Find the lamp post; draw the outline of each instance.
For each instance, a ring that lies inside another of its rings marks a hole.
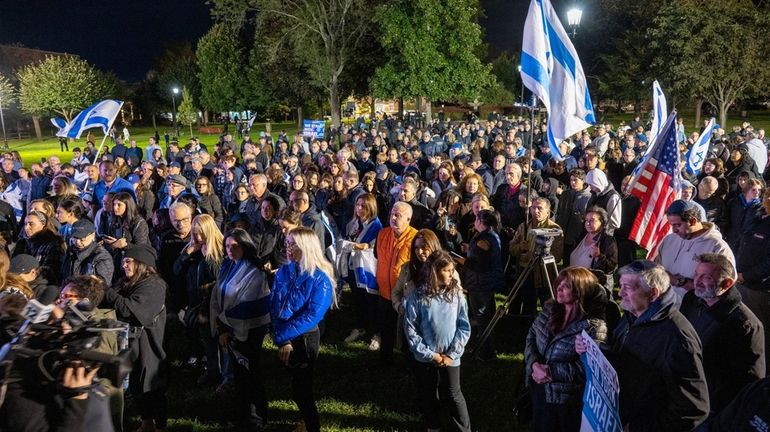
[[[521,91],[520,96],[521,100],[520,102],[523,107],[524,104],[524,84],[523,79],[521,76],[522,66],[520,65],[518,65],[519,78],[521,81]]]
[[[178,140],[179,133],[178,130],[177,119],[177,115],[175,101],[175,97],[179,92],[179,88],[177,87],[173,87],[172,90],[172,109],[173,107],[172,115],[172,119],[173,127],[175,132],[175,136]]]
[[[3,112],[2,103],[2,93],[0,93],[0,123],[2,124],[3,140],[3,148],[7,150],[8,148],[8,142],[7,138]]]
[[[568,23],[572,31],[571,36],[574,39],[576,35],[577,28],[580,24],[582,16],[583,11],[576,7],[574,7],[567,12]]]

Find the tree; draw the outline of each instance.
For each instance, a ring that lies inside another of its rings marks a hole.
[[[229,23],[217,23],[199,40],[196,52],[198,63],[200,69],[198,76],[201,86],[201,104],[207,109],[220,112],[224,111],[248,109],[248,103],[242,97],[240,86],[243,75],[237,67],[243,62],[243,50],[237,36],[237,28]]]
[[[194,106],[192,97],[190,91],[185,87],[182,88],[182,97],[178,109],[178,121],[183,124],[189,126],[190,130],[190,135],[192,138],[193,134],[192,125],[196,123],[198,118],[198,110]]]
[[[186,87],[194,100],[201,100],[201,85],[198,77],[199,71],[195,50],[190,43],[167,45],[164,50],[153,62],[153,70],[148,76],[147,80],[158,96],[147,105],[152,105],[152,115],[156,110],[164,109],[168,111],[172,110],[171,97],[172,89]]]
[[[15,88],[11,82],[8,78],[1,74],[0,75],[0,103],[2,103],[2,107],[6,108],[17,100],[17,93]]]
[[[78,58],[69,56],[48,56],[42,61],[25,66],[16,73],[20,84],[19,99],[22,111],[32,114],[38,138],[42,135],[39,125],[39,116],[50,111],[62,115],[66,121],[70,121],[75,113],[98,100],[115,95],[118,91],[117,82],[113,75],[106,74],[97,70],[87,62]]]
[[[212,13],[216,19],[242,24],[251,14],[256,12],[257,28],[277,20],[287,24],[276,28],[278,40],[285,39],[290,41],[291,52],[280,52],[281,56],[294,55],[305,67],[309,80],[324,87],[327,93],[331,110],[332,125],[340,126],[340,88],[341,80],[346,71],[355,60],[364,35],[370,30],[372,22],[371,16],[372,4],[371,0],[249,0],[245,2],[238,0],[212,0],[213,6]],[[280,53],[277,49],[272,49],[273,55]]]
[[[666,74],[674,88],[681,89],[696,97],[705,98],[719,110],[720,124],[726,125],[729,109],[737,100],[748,97],[763,89],[770,80],[770,75],[764,60],[765,48],[770,42],[770,38],[765,30],[770,22],[767,12],[759,10],[749,0],[725,0],[718,2],[712,1],[684,0],[666,6],[657,14],[653,36],[655,43],[664,51],[672,54],[659,57],[655,64],[659,70]]]
[[[473,100],[480,97],[485,88],[489,87],[494,79],[490,72],[491,67],[482,63],[477,53],[481,50],[481,29],[478,23],[478,0],[399,0],[380,7],[376,14],[376,21],[382,28],[381,42],[385,50],[386,63],[377,69],[372,85],[375,95],[381,97],[425,97],[429,100],[453,100],[460,98]],[[430,117],[430,104],[426,109]]]

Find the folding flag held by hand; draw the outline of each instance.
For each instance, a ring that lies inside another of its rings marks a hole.
[[[595,124],[595,117],[586,79],[578,55],[549,0],[532,0],[526,21],[524,30],[521,63],[521,74],[524,85],[542,100],[548,112],[548,141],[551,152],[558,161],[564,159],[558,147],[560,143],[572,135]]]
[[[121,109],[123,102],[118,100],[113,100],[107,99],[95,103],[82,111],[68,123],[61,119],[56,118],[51,120],[54,126],[59,129],[55,136],[68,138],[79,139],[82,133],[89,128],[101,127],[105,136]]]

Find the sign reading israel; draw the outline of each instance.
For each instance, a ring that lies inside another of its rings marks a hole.
[[[587,345],[587,351],[581,357],[585,367],[586,375],[586,385],[583,397],[583,411],[580,432],[622,432],[619,414],[619,385],[616,372],[601,351],[599,347],[584,330],[582,336]]]
[[[323,138],[325,130],[325,120],[307,120],[307,119],[303,121],[303,129],[302,136],[316,139],[314,138]]]

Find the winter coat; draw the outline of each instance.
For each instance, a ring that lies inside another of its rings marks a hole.
[[[166,355],[163,346],[166,321],[166,311],[164,305],[167,286],[163,279],[156,275],[152,275],[134,284],[134,286],[119,292],[114,287],[109,287],[105,290],[104,305],[114,309],[119,320],[128,322],[130,326],[143,328],[140,332],[138,338],[130,341],[131,357],[133,368],[130,377],[130,390],[135,395],[166,387],[166,372],[164,362]]]
[[[692,200],[702,206],[706,214],[706,221],[707,221],[713,224],[723,233],[727,233],[728,221],[728,216],[726,203],[722,198],[715,193],[709,197],[704,199],[699,198],[697,195]]]
[[[560,198],[560,203],[555,217],[555,221],[564,231],[564,241],[565,245],[573,246],[579,242],[585,232],[583,220],[583,216],[586,210],[588,202],[591,196],[590,190],[587,187],[580,191],[570,189],[564,192]]]
[[[757,222],[751,230],[743,235],[738,253],[736,255],[736,266],[737,272],[743,274],[744,281],[744,285],[750,289],[766,291],[770,291],[770,249],[770,217],[767,215],[762,215],[757,218]]]
[[[280,268],[276,274],[270,299],[270,312],[272,323],[273,339],[277,346],[281,346],[316,327],[332,304],[334,295],[333,283],[325,273],[316,268],[313,274],[301,271],[298,264],[294,262],[289,262]]]
[[[215,283],[217,278],[218,268],[215,268],[210,262],[206,260],[201,251],[196,251],[192,255],[188,254],[186,250],[183,250],[175,262],[172,270],[177,278],[185,278],[187,291],[188,312],[192,308],[196,308],[204,303],[204,299],[208,299]],[[208,302],[204,308],[208,309]]]
[[[91,245],[82,250],[78,250],[74,247],[70,247],[66,254],[61,270],[61,274],[62,280],[66,280],[68,277],[78,275],[94,275],[99,277],[108,283],[112,282],[114,271],[114,265],[112,257],[106,249],[94,241]]]
[[[212,216],[217,226],[221,227],[224,220],[224,211],[219,198],[213,192],[208,194],[199,196],[198,207],[202,213]]]
[[[710,432],[753,432],[765,430],[770,422],[770,377],[755,382],[743,388],[731,403],[713,419]]]
[[[22,254],[27,254],[36,258],[40,262],[41,272],[50,283],[57,285],[61,281],[59,273],[66,249],[62,237],[55,233],[46,229],[30,237],[23,237],[19,239],[13,251],[13,257]]]
[[[504,281],[503,272],[503,267],[501,255],[501,241],[499,235],[491,229],[487,230],[477,234],[471,240],[468,245],[467,257],[463,267],[463,285],[466,290],[477,292],[494,292],[501,287]]]
[[[584,367],[579,355],[575,351],[575,338],[584,330],[599,343],[605,342],[607,338],[607,327],[604,321],[599,318],[586,316],[574,321],[556,334],[552,334],[547,325],[553,311],[553,303],[548,302],[541,313],[537,317],[528,332],[524,354],[527,380],[531,382],[532,365],[536,362],[548,365],[553,381],[544,384],[546,402],[554,404],[565,404],[581,400],[586,379]]]
[[[399,237],[395,237],[392,227],[386,227],[379,231],[375,247],[377,262],[377,268],[376,277],[380,296],[391,301],[391,291],[397,280],[402,266],[408,263],[411,253],[411,244],[418,231],[409,225]]]
[[[679,310],[690,322],[698,335],[703,346],[703,363],[708,389],[710,404],[712,413],[718,413],[731,401],[744,386],[765,376],[764,332],[762,324],[751,310],[741,302],[741,295],[737,288],[733,287],[720,297],[719,301],[710,307],[691,290],[685,295]]]
[[[762,211],[761,198],[748,203],[742,193],[727,202],[728,218],[728,223],[724,238],[727,243],[736,254],[740,245],[740,239],[746,232],[750,231],[756,219],[756,215]]]
[[[637,318],[627,311],[614,331],[609,350],[604,352],[617,372],[621,391],[619,401],[621,422],[635,432],[690,431],[705,419],[709,411],[709,398],[702,361],[702,346],[697,334],[689,322],[675,307],[675,293],[670,289],[657,299]]]

